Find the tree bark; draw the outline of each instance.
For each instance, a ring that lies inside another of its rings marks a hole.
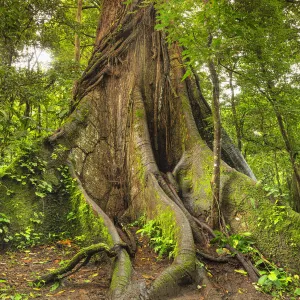
[[[79,64],[80,62],[81,51],[80,50],[80,36],[77,31],[75,35],[75,62]],[[79,27],[81,24],[82,14],[83,0],[78,0],[77,5],[76,21],[78,26],[77,30],[78,32],[79,31]]]
[[[276,106],[275,100],[271,100],[271,103],[273,107],[276,117],[279,128],[286,148],[287,153],[288,152],[293,171],[297,184],[296,183],[296,188],[300,186],[300,177],[299,168],[296,163],[295,154],[289,138],[288,133],[286,129],[282,115],[281,115]]]
[[[211,208],[211,215],[212,227],[215,228],[221,227],[221,218],[220,220],[221,212],[220,187],[220,173],[221,151],[221,121],[220,112],[219,93],[220,95],[219,88],[219,79],[216,70],[214,62],[211,60],[209,63],[210,74],[213,86],[213,101],[212,110],[214,129],[214,136],[213,153],[214,157],[213,168],[212,187],[213,199],[213,204]]]
[[[231,93],[231,102],[230,100],[232,112],[235,129],[236,132],[237,144],[239,151],[242,151],[242,141],[241,128],[239,124],[237,115],[236,106],[236,102],[234,89],[233,82],[233,71],[230,70],[229,73],[229,82]]]
[[[120,220],[131,221],[145,214],[149,220],[164,216],[165,223],[161,225],[167,230],[175,228],[176,253],[173,264],[161,273],[144,295],[132,296],[130,283],[131,266],[129,258],[124,252],[117,256],[110,294],[112,299],[137,299],[141,296],[147,299],[166,299],[177,293],[183,284],[194,280],[197,269],[196,262],[195,240],[201,240],[201,233],[195,224],[195,219],[205,219],[210,216],[213,203],[213,197],[210,184],[213,172],[213,165],[217,163],[216,182],[220,182],[215,191],[222,197],[222,208],[226,220],[235,232],[242,231],[252,231],[258,245],[267,254],[274,253],[283,263],[293,267],[300,262],[296,254],[300,247],[290,250],[290,238],[297,242],[296,230],[290,230],[286,233],[288,226],[297,227],[300,223],[300,218],[289,211],[289,215],[294,221],[290,224],[281,224],[281,228],[272,228],[273,238],[272,244],[268,241],[269,233],[256,226],[258,217],[267,216],[272,205],[254,181],[220,161],[220,145],[218,141],[215,146],[216,151],[214,155],[201,137],[195,118],[203,112],[202,108],[206,107],[205,117],[211,116],[210,111],[203,99],[196,102],[197,84],[191,78],[181,81],[185,72],[178,44],[167,45],[164,34],[154,31],[155,21],[155,11],[153,5],[141,5],[142,1],[137,0],[126,6],[119,0],[104,0],[98,28],[95,48],[86,70],[78,82],[74,95],[77,106],[55,139],[50,139],[51,145],[62,144],[71,150],[69,158],[74,166],[74,174],[79,180],[84,197],[94,210],[102,214],[115,243],[120,238],[110,219],[116,217]],[[210,67],[214,84],[215,113],[218,113],[218,82],[213,63]],[[162,173],[172,173],[178,186],[178,194],[171,186]],[[216,117],[216,139],[220,142],[221,131],[218,114]],[[255,199],[255,209],[253,209],[251,199]],[[270,249],[270,245],[277,245],[281,246]]]

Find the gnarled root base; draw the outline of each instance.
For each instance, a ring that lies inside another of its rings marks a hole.
[[[42,276],[35,281],[35,283],[42,282],[46,284],[59,280],[65,277],[69,276],[77,271],[82,267],[88,263],[93,255],[101,252],[106,253],[108,257],[115,257],[120,250],[122,245],[115,245],[112,249],[107,245],[103,243],[98,243],[82,249],[64,266],[48,274]],[[84,259],[83,263],[72,272],[71,271],[83,260]],[[71,272],[71,273],[63,276],[63,274],[69,273],[67,272]]]

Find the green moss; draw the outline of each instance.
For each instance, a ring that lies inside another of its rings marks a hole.
[[[228,217],[232,220],[231,225],[235,232],[242,232],[247,231],[251,232],[258,248],[269,258],[275,261],[279,261],[293,271],[300,272],[300,234],[299,230],[300,226],[300,215],[295,212],[290,208],[273,203],[266,197],[264,191],[251,180],[247,177],[234,171],[230,177],[225,191],[224,208]],[[235,218],[238,213],[238,222]]]
[[[145,177],[146,171],[142,161],[142,159],[140,151],[137,149],[136,148],[136,152],[135,159],[136,157],[137,174],[138,179],[139,179],[142,186],[143,187],[145,187]]]
[[[42,209],[41,205],[37,201],[32,199],[32,195],[34,194],[34,190],[15,181],[7,178],[1,180],[0,189],[0,212],[7,215],[11,221],[11,230],[15,232],[19,231],[24,228],[30,225],[30,221],[29,220],[32,215],[34,211],[39,211]],[[11,194],[7,195],[9,190]]]
[[[193,156],[189,158],[191,161],[191,166],[187,169],[181,171],[179,175],[179,184],[181,188],[184,193],[188,193],[193,200],[194,205],[202,210],[207,210],[209,209],[212,197],[211,185],[212,171],[212,163],[209,159],[207,160],[199,159],[201,158],[193,154]]]
[[[131,275],[132,267],[130,258],[127,252],[126,251],[122,251],[122,253],[118,260],[115,260],[114,270],[112,276],[110,287],[111,292],[118,290],[119,290],[120,293],[128,284],[131,277]]]
[[[144,118],[144,110],[142,109],[136,109],[135,112],[136,117],[142,119]]]
[[[177,241],[178,241],[179,228],[176,222],[175,213],[174,215],[173,209],[172,211],[170,207],[168,207],[164,209],[159,205],[158,205],[155,212],[155,216],[152,220],[148,220],[148,222],[150,221],[158,227],[160,232],[159,231],[160,236],[162,239],[162,241],[168,241],[168,243],[174,243],[174,249],[170,255],[174,257],[178,256],[178,245]],[[157,197],[159,197],[158,194]]]
[[[66,187],[66,190],[68,193],[71,205],[71,210],[68,215],[70,224],[72,228],[72,235],[76,234],[77,238],[78,239],[85,244],[89,244],[94,243],[103,242],[111,246],[113,245],[112,239],[101,217],[95,214],[90,205],[86,201],[83,194],[78,187],[76,180],[72,179],[67,172],[67,166],[64,170],[65,174],[64,179],[64,183]]]
[[[65,157],[64,153],[68,152],[64,147],[62,155],[56,155],[52,157],[51,152],[45,149],[40,143],[41,150],[37,151],[29,151],[23,154],[18,159],[10,168],[6,170],[1,179],[0,186],[0,212],[5,214],[11,220],[10,229],[10,234],[14,236],[17,233],[28,231],[39,235],[41,243],[57,238],[59,239],[73,237],[81,235],[82,239],[87,243],[95,241],[102,241],[112,245],[111,239],[101,219],[95,215],[91,209],[85,202],[75,183],[70,177],[67,167],[58,166]],[[39,222],[35,222],[36,214],[43,216]]]
[[[111,281],[110,288],[111,290],[115,290],[118,286],[119,269],[119,264],[115,263],[113,272]]]

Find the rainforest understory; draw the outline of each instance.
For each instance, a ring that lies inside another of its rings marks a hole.
[[[155,31],[155,10],[153,5],[141,5],[143,1],[136,1],[126,6],[118,0],[103,2],[102,13],[98,27],[96,45],[88,66],[80,79],[75,84],[72,112],[62,127],[44,141],[36,153],[46,161],[44,170],[40,175],[60,188],[50,193],[57,196],[57,204],[64,206],[68,200],[76,213],[83,204],[85,213],[89,216],[85,231],[93,235],[88,246],[79,251],[69,264],[38,278],[36,282],[55,282],[81,262],[81,267],[87,264],[95,253],[106,253],[113,268],[108,297],[112,299],[168,299],[176,296],[189,284],[210,286],[210,299],[221,299],[220,291],[210,281],[208,274],[200,260],[204,259],[224,264],[227,258],[214,256],[209,249],[210,240],[219,235],[210,226],[210,212],[212,205],[211,181],[213,170],[211,111],[201,91],[201,83],[196,73],[182,80],[186,70],[181,55],[182,49],[176,44],[167,44],[165,34],[161,31]],[[226,132],[222,130],[221,197],[218,230],[223,232],[225,240],[234,234],[251,233],[255,246],[264,256],[286,268],[293,274],[300,273],[300,215],[287,207],[281,211],[276,202],[268,198],[240,153],[233,144]],[[173,260],[150,284],[142,283],[143,279],[135,280],[131,260],[136,250],[135,236],[125,228],[143,217],[146,223],[154,220],[161,231],[161,237],[174,239]],[[225,242],[223,248],[232,253],[246,271],[251,282],[257,282],[261,275],[248,256]],[[46,218],[50,219],[53,212],[63,214],[63,210],[46,199],[43,203]],[[1,179],[8,185],[15,181],[8,172]],[[281,219],[275,224],[270,216],[279,213]],[[28,197],[34,193],[34,186],[28,190]],[[72,191],[61,188],[70,184]],[[17,172],[23,173],[26,168],[22,167]]]

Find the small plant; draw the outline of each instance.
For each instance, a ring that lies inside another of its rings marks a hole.
[[[5,300],[3,299],[16,300],[26,300],[30,298],[32,298],[31,295],[17,293],[13,295],[9,295],[5,293],[2,294],[0,294],[0,299],[1,299]]]
[[[70,222],[71,222],[77,219],[77,218],[76,214],[72,211],[68,213],[67,217],[67,221]]]
[[[266,197],[267,196],[271,196],[275,198],[276,199],[280,198],[282,199],[286,199],[288,195],[289,194],[283,193],[281,192],[277,186],[274,186],[266,184],[263,187],[264,189],[267,193]]]
[[[34,224],[42,224],[44,216],[44,213],[42,212],[36,213],[38,212],[34,212],[34,215],[31,219],[30,217],[30,221]]]
[[[158,255],[160,258],[166,255],[168,255],[169,258],[174,257],[175,253],[175,248],[176,244],[174,240],[174,239],[164,236],[163,235],[162,229],[159,225],[156,220],[150,220],[144,224],[143,228],[137,231],[137,233],[141,233],[142,237],[144,234],[150,238],[150,245]]]
[[[26,248],[35,246],[41,243],[42,242],[43,234],[44,233],[39,233],[35,232],[33,228],[31,226],[27,226],[24,231],[21,231],[17,233],[15,233],[13,240],[17,245],[16,247],[19,249],[24,249]]]
[[[36,189],[35,193],[38,197],[43,198],[47,195],[47,194],[52,192],[52,185],[43,180],[39,180],[36,184]]]
[[[212,244],[218,243],[218,245],[222,248],[223,248],[228,244],[240,252],[244,253],[248,253],[253,251],[255,249],[251,246],[255,243],[251,240],[251,234],[250,232],[246,232],[238,234],[234,234],[228,237],[225,236],[222,232],[216,231],[215,232],[216,237],[211,240]]]
[[[278,201],[276,201],[276,205],[272,206],[272,208],[270,214],[266,217],[259,217],[258,220],[258,226],[263,226],[264,229],[269,229],[276,226],[278,224],[282,223],[288,216],[288,209],[287,207],[282,205],[278,205]]]
[[[62,145],[60,145],[56,146],[56,147],[52,153],[51,156],[52,159],[55,160],[59,159],[67,150],[68,152],[68,148]]]
[[[291,298],[289,299],[295,299],[300,296],[300,284],[298,275],[293,276],[285,271],[281,268],[279,268],[275,265],[270,263],[268,266],[268,270],[263,270],[259,272],[261,276],[258,281],[256,285],[256,289],[266,293],[270,294],[277,299],[282,299],[284,295]]]
[[[9,230],[10,220],[5,214],[1,213],[0,214],[0,244],[4,242],[5,243],[7,243],[12,240],[12,236],[9,234]]]
[[[146,215],[144,214],[136,220],[129,224],[128,223],[128,227],[142,227],[146,222]]]
[[[26,226],[25,230],[15,233],[13,240],[14,243],[18,249],[24,249],[28,247],[32,247],[37,245],[41,243],[44,237],[43,233],[37,231],[38,226],[42,224],[44,215],[42,212],[34,212],[33,216],[30,219],[32,225]]]
[[[246,232],[239,234],[235,234],[227,237],[221,232],[215,231],[216,237],[212,241],[212,243],[218,243],[221,248],[217,249],[217,253],[223,247],[228,244],[240,252],[241,252],[250,256],[255,266],[258,270],[261,276],[255,285],[256,289],[262,292],[270,294],[276,299],[281,299],[285,296],[290,297],[289,299],[297,299],[300,295],[300,283],[298,274],[293,276],[287,272],[282,268],[277,267],[275,264],[269,261],[253,246],[255,244],[251,240],[251,233]],[[278,217],[278,212],[281,219],[281,212],[285,210],[285,207],[278,207],[274,210],[274,214],[269,218]],[[242,273],[240,269],[238,273]],[[276,220],[276,218],[272,221]]]
[[[61,282],[57,281],[51,286],[50,291],[50,292],[54,292],[56,290],[60,287],[60,283]]]

